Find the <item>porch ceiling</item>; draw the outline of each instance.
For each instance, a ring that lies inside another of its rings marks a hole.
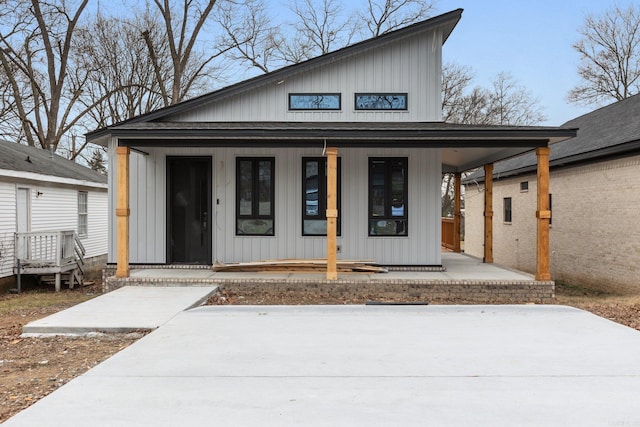
[[[440,122],[243,122],[146,122],[116,126],[109,129],[108,136],[118,138],[118,145],[141,149],[148,147],[223,147],[244,146],[283,147],[334,146],[339,147],[379,147],[440,148],[442,153],[443,170],[449,172],[460,172],[513,156],[576,136],[577,129],[554,127],[506,126],[480,126],[453,124]],[[89,142],[107,145],[109,138],[102,133],[102,137],[88,138]]]

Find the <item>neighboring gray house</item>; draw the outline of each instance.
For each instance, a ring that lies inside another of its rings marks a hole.
[[[586,114],[565,123],[563,127],[580,128],[576,138],[551,145],[550,164],[550,194],[551,208],[550,251],[551,273],[554,280],[614,291],[640,291],[640,96],[636,95]],[[494,169],[494,261],[524,271],[533,271],[535,259],[535,219],[530,210],[536,195],[535,155],[530,153],[496,163]],[[484,172],[480,170],[465,179],[465,252],[479,257],[482,253],[482,192],[484,188]]]
[[[128,264],[210,264],[215,260],[227,262],[283,258],[322,258],[327,252],[326,221],[327,200],[325,147],[338,148],[338,227],[337,250],[343,259],[370,259],[386,265],[441,266],[440,184],[442,171],[462,171],[574,136],[574,130],[546,127],[477,127],[442,123],[441,106],[442,47],[463,14],[459,9],[384,35],[219,90],[88,134],[88,141],[109,147],[110,181],[110,212],[109,263],[117,262],[123,278],[128,275]]]
[[[14,276],[17,257],[25,259],[36,255],[38,244],[33,240],[16,254],[15,245],[15,233],[28,233],[34,238],[47,234],[53,236],[60,232],[76,232],[81,243],[85,250],[85,262],[89,265],[106,261],[108,227],[107,216],[107,177],[90,169],[44,150],[12,142],[0,141],[0,287],[4,289],[15,286]],[[38,241],[44,244],[44,239]]]

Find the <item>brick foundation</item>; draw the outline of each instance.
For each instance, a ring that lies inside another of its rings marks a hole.
[[[188,279],[177,281],[158,278],[118,278],[106,275],[102,286],[105,293],[127,285],[134,286],[217,286],[222,290],[227,290],[235,293],[264,291],[271,293],[311,293],[315,295],[331,295],[348,298],[369,297],[374,296],[378,299],[393,298],[400,298],[405,295],[414,299],[421,299],[430,303],[446,302],[484,304],[492,304],[553,303],[555,298],[555,285],[553,281],[476,281],[472,280],[454,281],[437,281],[410,279],[376,279],[368,281],[360,279],[340,279],[336,281],[313,279],[271,279],[263,278],[249,279],[245,278],[235,279]]]

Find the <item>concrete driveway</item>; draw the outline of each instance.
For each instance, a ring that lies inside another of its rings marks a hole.
[[[580,310],[561,306],[525,305],[519,306],[206,306],[181,313],[152,333],[6,422],[6,426],[434,426],[640,426],[640,332]]]

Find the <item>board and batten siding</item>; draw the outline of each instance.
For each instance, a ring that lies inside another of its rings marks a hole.
[[[0,181],[0,278],[13,275],[14,249],[14,234],[16,230],[16,184]]]
[[[326,256],[326,239],[322,237],[302,236],[302,157],[322,157],[322,148],[282,148],[144,148],[148,155],[132,152],[130,156],[130,262],[135,264],[166,263],[166,156],[208,156],[212,158],[212,200],[213,218],[212,254],[215,261],[234,262],[280,258],[321,258]],[[371,259],[388,265],[437,265],[441,264],[440,243],[440,185],[441,163],[439,150],[417,149],[346,148],[338,150],[342,165],[342,236],[337,237],[342,259]],[[368,157],[408,157],[409,195],[409,237],[368,237]],[[275,236],[235,236],[235,210],[236,190],[235,179],[236,157],[261,157],[275,157]],[[116,190],[110,193],[110,213],[111,235],[108,262],[116,262],[115,206]],[[117,165],[117,159],[112,155],[110,165]],[[109,179],[116,180],[114,172]]]
[[[404,122],[442,121],[441,102],[441,34],[437,31],[426,35],[410,38],[350,57],[282,80],[221,101],[202,106],[195,110],[167,117],[166,121],[191,122],[230,121],[283,121],[293,122],[342,121],[350,122],[363,121]],[[397,93],[408,93],[408,109],[404,111],[355,111],[354,93]],[[341,111],[288,111],[288,93],[341,93]]]

